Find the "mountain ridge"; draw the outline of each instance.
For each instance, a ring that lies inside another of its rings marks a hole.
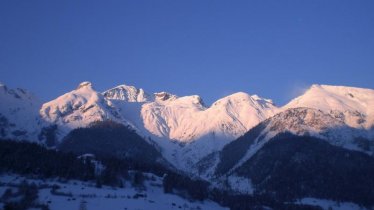
[[[199,95],[179,96],[166,92],[159,92],[152,95],[140,88],[126,85],[120,85],[103,92],[96,91],[91,82],[81,82],[77,88],[46,103],[34,103],[32,115],[38,119],[27,122],[37,124],[32,135],[22,135],[25,137],[37,139],[37,129],[57,125],[57,139],[60,140],[74,129],[89,126],[92,122],[109,120],[129,126],[144,138],[158,145],[163,151],[166,159],[185,170],[196,164],[208,155],[221,150],[225,146],[243,135],[258,124],[272,120],[271,124],[267,131],[268,139],[280,132],[290,131],[296,134],[305,135],[312,134],[323,138],[327,136],[333,142],[343,134],[349,137],[340,139],[343,143],[339,146],[352,148],[352,138],[363,137],[370,139],[374,136],[374,111],[369,107],[374,107],[374,90],[368,89],[341,86],[319,85],[312,85],[306,92],[292,100],[283,107],[277,107],[271,100],[242,92],[238,92],[219,99],[207,107]],[[7,109],[13,106],[17,109],[22,105],[12,105],[12,97],[8,99],[11,94],[4,92],[8,88],[4,85],[0,85],[0,94],[3,98],[0,113],[10,113]],[[8,138],[11,129],[2,125],[2,130],[7,131]],[[341,128],[340,130],[330,131],[333,126]],[[279,126],[288,120],[292,120],[285,126]],[[26,92],[19,89],[19,94]],[[20,115],[28,116],[28,112]],[[297,115],[304,116],[299,119]],[[293,111],[298,110],[290,115]]]

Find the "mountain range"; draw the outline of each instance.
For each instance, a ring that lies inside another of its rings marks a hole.
[[[121,85],[102,92],[96,91],[90,82],[82,82],[77,88],[44,104],[33,94],[21,88],[11,89],[4,85],[0,84],[0,138],[5,139],[26,140],[40,144],[48,148],[79,154],[93,153],[104,157],[112,155],[117,157],[131,159],[148,165],[161,164],[167,167],[210,182],[214,187],[242,194],[256,194],[264,192],[272,192],[282,200],[306,197],[310,196],[314,197],[348,201],[366,205],[374,205],[369,202],[374,196],[372,189],[374,184],[366,180],[374,175],[374,90],[354,87],[323,85],[313,85],[302,94],[282,107],[276,106],[271,100],[240,92],[221,98],[208,107],[199,95],[181,96],[166,92],[148,93],[143,89],[125,85]],[[349,192],[341,194],[342,190],[351,189],[354,184],[356,188],[356,194]],[[284,188],[292,189],[285,194]],[[312,178],[298,179],[299,176]],[[340,184],[341,188],[333,187]]]
[[[95,90],[90,82],[82,82],[77,88],[53,100],[43,104],[31,93],[23,89],[10,89],[4,85],[0,86],[0,103],[1,137],[24,139],[45,143],[46,138],[42,131],[55,125],[56,145],[74,129],[87,127],[94,122],[110,120],[130,127],[140,135],[151,141],[160,148],[164,157],[171,163],[182,170],[186,170],[195,165],[209,154],[222,150],[224,146],[241,136],[260,123],[263,127],[260,136],[262,140],[247,153],[254,153],[269,139],[280,133],[287,131],[297,135],[312,135],[326,140],[331,144],[354,150],[372,153],[374,148],[364,148],[354,140],[359,137],[372,140],[374,135],[374,90],[350,87],[322,85],[313,85],[302,95],[292,100],[283,107],[277,107],[271,100],[240,92],[219,99],[210,106],[206,105],[200,96],[196,95],[180,97],[167,92],[162,92],[150,94],[140,88],[124,85],[117,86],[101,93]]]

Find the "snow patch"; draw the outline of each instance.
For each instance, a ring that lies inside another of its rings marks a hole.
[[[231,175],[227,177],[227,180],[230,188],[234,191],[241,194],[253,194],[254,190],[253,186],[250,179],[247,178],[234,175]]]
[[[294,202],[297,204],[303,204],[307,205],[318,206],[325,210],[330,210],[328,209],[335,210],[354,210],[352,209],[359,210],[367,210],[367,208],[365,208],[357,204],[349,202],[339,202],[331,200],[322,199],[314,198],[304,198]]]

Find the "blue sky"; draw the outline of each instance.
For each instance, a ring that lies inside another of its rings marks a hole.
[[[238,1],[200,0],[144,1],[140,0],[118,1],[49,1],[5,0],[0,2],[0,81],[11,87],[22,87],[33,91],[43,100],[50,100],[74,88],[82,81],[91,81],[96,89],[101,91],[123,83],[141,87],[150,92],[167,91],[180,95],[200,94],[209,105],[217,99],[234,92],[241,91],[273,99],[277,104],[282,105],[310,85],[316,83],[374,88],[374,0],[309,0],[280,1],[278,0]]]

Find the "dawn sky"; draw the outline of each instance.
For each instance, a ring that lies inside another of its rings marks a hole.
[[[11,87],[20,87],[28,89],[37,94],[42,100],[47,101],[73,89],[82,81],[92,81],[95,89],[102,91],[124,83],[144,88],[147,92],[168,91],[181,96],[186,95],[198,94],[209,104],[226,95],[240,91],[272,99],[281,106],[305,88],[314,83],[374,88],[374,0],[309,0],[280,1],[260,0],[256,1],[176,0],[144,1],[140,0],[118,1],[29,1],[5,0],[0,2],[0,81]]]

